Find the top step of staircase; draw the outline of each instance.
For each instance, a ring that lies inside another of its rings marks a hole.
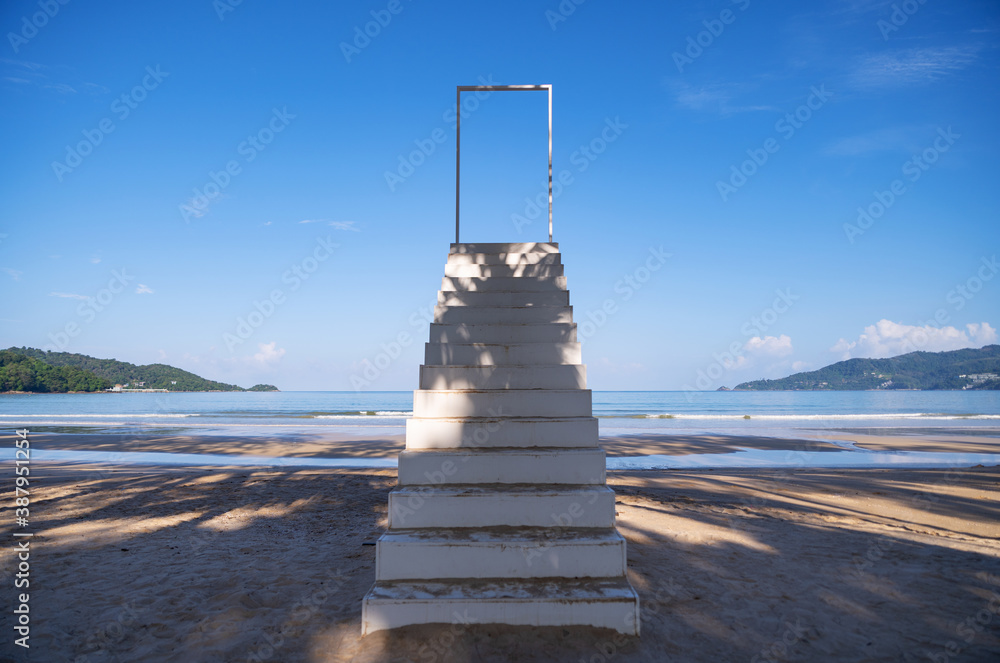
[[[522,253],[559,253],[558,243],[528,242],[528,243],[451,243],[450,248],[450,254],[499,254]]]

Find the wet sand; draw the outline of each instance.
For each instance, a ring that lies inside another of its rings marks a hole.
[[[844,433],[833,436],[823,436],[855,441],[858,447],[874,451],[912,451],[942,453],[1000,453],[1000,438],[974,435],[950,435],[939,433],[926,433],[915,435],[897,435],[869,433]]]
[[[220,454],[279,457],[323,457],[336,458],[393,457],[405,448],[405,435],[363,436],[324,432],[313,433],[244,437],[221,435],[172,434],[89,434],[31,433],[32,446],[43,449],[88,450],[115,452],[154,452]]]
[[[345,458],[392,457],[404,449],[404,434],[366,436],[323,432],[250,437],[186,434],[108,434],[31,433],[33,444],[44,449],[74,449],[116,452],[160,452],[299,457],[341,457]],[[775,437],[711,434],[689,435],[643,434],[602,436],[601,444],[609,456],[701,454],[710,453],[731,453],[742,448],[766,450],[831,451],[843,450],[835,442],[854,441],[862,448],[878,451],[896,451],[900,450],[963,453],[1000,453],[1000,437],[930,433],[919,435],[901,435],[852,432],[824,433],[816,432],[815,437]]]
[[[89,450],[115,452],[166,452],[283,457],[370,458],[393,457],[405,448],[404,434],[367,436],[322,432],[287,435],[245,437],[216,435],[178,434],[92,434],[32,433],[32,445],[42,449]],[[837,432],[816,432],[816,438],[745,436],[713,434],[687,435],[644,434],[603,436],[600,443],[609,456],[668,455],[730,453],[743,449],[836,452],[844,449],[833,442],[855,442],[859,448],[875,451],[916,451],[946,453],[1000,453],[1000,437],[930,433],[919,435],[897,435],[881,433]]]

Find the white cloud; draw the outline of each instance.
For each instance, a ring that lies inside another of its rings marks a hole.
[[[685,85],[677,94],[677,104],[682,107],[694,110],[701,110],[707,107],[716,108],[728,102],[731,96],[717,89],[705,88],[693,89]]]
[[[842,338],[829,350],[840,354],[843,360],[856,357],[879,358],[894,356],[920,350],[934,352],[953,350],[972,347],[977,348],[997,341],[997,331],[987,322],[967,324],[965,330],[950,326],[938,328],[929,325],[919,326],[899,324],[883,318],[874,325],[867,326],[857,340],[851,341]]]
[[[893,0],[846,0],[838,6],[836,6],[830,10],[830,15],[839,15],[843,14],[856,15],[866,15],[875,10],[879,11],[883,11],[885,7],[889,6]]]
[[[50,292],[49,296],[82,300],[87,300],[91,298],[89,296],[71,293],[55,292]]]
[[[275,363],[283,357],[287,350],[281,348],[277,348],[275,341],[268,343],[262,343],[258,344],[259,352],[253,355],[253,360],[260,364],[265,366]]]
[[[97,84],[88,82],[83,82],[82,86],[87,92],[95,94],[105,94],[111,91],[110,89],[102,85]]]
[[[771,110],[776,110],[774,106],[764,105],[735,105],[731,103],[732,99],[740,90],[735,86],[722,86],[716,85],[694,88],[685,84],[676,87],[676,103],[680,107],[692,110],[718,113],[724,115],[738,113]]]
[[[969,333],[970,340],[979,347],[997,342],[998,337],[996,329],[992,327],[984,321],[983,323],[970,323],[966,325]]]
[[[858,156],[882,152],[916,153],[924,148],[920,140],[926,140],[926,136],[934,132],[934,128],[901,126],[901,127],[885,128],[853,136],[844,137],[837,140],[824,149],[825,154],[836,156]]]
[[[137,295],[138,294],[152,294],[155,292],[151,288],[144,284],[139,283],[135,291]]]
[[[791,366],[793,371],[800,372],[808,368],[810,364],[804,361],[794,361]]]
[[[277,342],[273,341],[269,343],[257,343],[258,351],[253,355],[218,356],[218,346],[210,346],[207,353],[199,354],[183,353],[181,358],[175,361],[174,365],[192,370],[212,379],[239,384],[243,381],[258,380],[259,370],[273,368],[286,355],[286,350],[277,346]],[[166,353],[160,349],[160,357],[165,359]]]
[[[14,60],[6,58],[0,58],[0,63],[21,67],[30,70],[36,70],[44,68],[46,66],[39,63],[32,62],[30,61]]]
[[[49,75],[66,76],[66,67],[53,67],[32,62],[7,59],[0,59],[2,63],[8,66],[12,75],[5,75],[3,79],[9,82],[21,85],[32,85],[44,90],[52,90],[58,93],[75,94],[80,89],[90,94],[105,94],[109,92],[109,88],[96,84],[79,80],[74,80],[72,85],[66,82],[52,80]]]
[[[757,336],[750,338],[744,345],[744,352],[751,355],[768,356],[780,357],[790,355],[793,351],[792,343],[789,336],[783,334],[778,337],[770,336],[766,336],[762,338]]]
[[[90,258],[90,262],[94,264],[97,264],[101,262],[101,258],[99,256],[95,255]]]
[[[794,352],[790,336],[783,334],[777,337],[773,336],[758,336],[752,337],[745,342],[740,353],[734,357],[727,357],[720,362],[726,370],[746,370],[754,367],[759,363],[765,363],[781,357],[786,357]]]
[[[272,225],[272,223],[271,221],[267,221],[260,225],[264,226],[268,226]]]
[[[327,219],[306,219],[298,222],[299,224],[324,223],[336,229],[349,231],[360,232],[360,229],[355,227],[355,221],[330,221]]]
[[[895,88],[932,82],[963,68],[975,60],[978,47],[967,46],[961,47],[927,48],[915,48],[873,53],[860,60],[851,76],[852,82],[857,86],[872,88]]]
[[[21,276],[24,275],[22,271],[11,269],[13,268],[0,268],[4,272],[10,276],[14,281],[19,281]]]

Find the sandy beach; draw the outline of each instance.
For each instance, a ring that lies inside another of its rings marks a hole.
[[[32,433],[32,439],[40,448],[88,450],[114,452],[157,452],[246,455],[253,456],[373,458],[394,456],[405,448],[405,435],[352,435],[340,433],[323,432],[287,435],[243,437],[220,435],[172,434],[84,434]],[[876,451],[920,451],[944,453],[1000,453],[1000,437],[963,434],[930,433],[918,436],[868,432],[851,432],[834,434],[826,433],[808,438],[787,438],[741,435],[668,435],[655,433],[601,437],[602,446],[610,457],[646,455],[724,454],[744,449],[836,452],[843,449],[835,441],[853,441],[860,448]]]
[[[105,466],[62,463],[32,463],[31,650],[15,649],[5,635],[3,660],[144,661],[765,661],[988,661],[1000,656],[1000,467],[910,470],[750,470],[609,472],[608,483],[617,493],[618,528],[628,541],[629,579],[641,595],[643,622],[639,639],[588,628],[521,628],[462,624],[409,627],[360,638],[361,598],[374,581],[374,543],[386,525],[386,496],[395,483],[395,471],[300,468]],[[332,437],[296,440],[177,436],[100,436],[32,435],[33,448],[164,451],[310,457],[393,456],[402,446],[401,435],[355,440]],[[710,436],[630,436],[602,440],[611,455],[719,453],[738,448],[837,450],[831,442]],[[860,447],[957,451],[998,452],[1000,440],[987,437],[952,438],[851,435]],[[10,588],[17,565],[12,546],[3,546],[3,582]],[[13,514],[4,513],[3,536],[10,542]]]

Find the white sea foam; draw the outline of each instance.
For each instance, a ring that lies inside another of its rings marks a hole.
[[[324,415],[317,415],[312,418],[319,419],[355,419],[362,418],[366,419],[387,418],[399,418],[412,416],[412,412],[404,411],[375,411],[374,415],[364,414],[366,413],[350,414]]]
[[[641,416],[648,419],[710,420],[744,420],[748,417],[752,420],[784,421],[813,420],[883,420],[918,419],[922,421],[937,420],[1000,420],[1000,415],[988,414],[954,414],[932,413],[882,413],[860,414],[811,414],[807,415],[793,414],[704,414],[664,413],[662,414],[646,414]],[[622,415],[627,418],[631,415]]]
[[[104,414],[0,414],[0,418],[15,419],[40,418],[48,418],[52,419],[63,418],[116,418],[123,419],[146,418],[178,418],[197,417],[202,415],[196,413],[170,414],[159,414],[153,413],[137,414],[115,413],[108,413]]]

